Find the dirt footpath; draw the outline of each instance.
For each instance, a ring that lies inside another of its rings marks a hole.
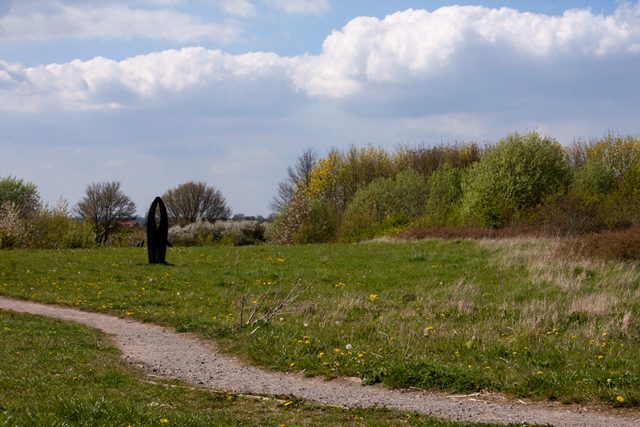
[[[450,420],[499,423],[526,423],[559,426],[640,426],[640,412],[617,413],[575,406],[525,403],[492,398],[488,400],[480,396],[452,396],[439,393],[412,391],[389,390],[379,386],[362,386],[357,380],[341,379],[326,381],[320,378],[306,378],[301,375],[267,371],[241,363],[235,358],[220,354],[214,343],[201,340],[189,334],[180,334],[165,328],[106,315],[53,306],[21,301],[0,297],[0,309],[33,314],[79,323],[102,331],[112,336],[124,359],[159,376],[178,379],[197,386],[246,394],[291,395],[313,402],[343,407],[383,407],[404,411],[412,411]]]

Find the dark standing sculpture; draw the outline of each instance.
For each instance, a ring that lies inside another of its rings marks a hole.
[[[166,264],[166,253],[168,242],[168,219],[166,207],[164,203],[160,197],[156,197],[150,207],[147,217],[147,237],[148,259],[150,264]],[[156,209],[159,208],[160,223],[156,225]]]

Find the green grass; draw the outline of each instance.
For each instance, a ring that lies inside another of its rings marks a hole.
[[[288,425],[416,425],[446,427],[471,426],[476,424],[448,422],[414,414],[379,410],[345,410],[311,405],[285,396],[277,399],[258,400],[223,392],[212,392],[186,386],[178,382],[162,381],[148,382],[121,361],[117,352],[103,335],[78,325],[32,316],[14,314],[0,311],[0,332],[2,339],[0,350],[0,425],[85,426],[222,426],[239,425],[270,426]]]
[[[518,397],[560,400],[564,402],[605,402],[617,407],[640,405],[640,365],[636,363],[640,345],[638,273],[631,266],[560,261],[547,241],[517,241],[482,245],[466,241],[429,241],[416,243],[383,243],[339,245],[173,248],[167,253],[171,266],[147,266],[143,249],[109,249],[66,251],[4,251],[0,258],[0,294],[43,302],[65,304],[166,325],[216,339],[227,352],[241,355],[261,366],[278,370],[303,371],[306,375],[359,376],[367,383],[383,382],[392,387],[410,386],[456,392],[469,392],[486,389]],[[286,296],[296,283],[301,284],[299,297],[272,318],[268,324],[237,328],[243,299],[245,321],[264,293],[273,286],[262,307],[270,307]]]

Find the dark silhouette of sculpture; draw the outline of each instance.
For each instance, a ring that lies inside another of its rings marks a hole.
[[[166,253],[168,242],[168,218],[166,206],[160,197],[156,197],[150,207],[147,217],[147,239],[148,259],[150,264],[166,264]],[[156,223],[156,211],[159,207],[159,224]]]

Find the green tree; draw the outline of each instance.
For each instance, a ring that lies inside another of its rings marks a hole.
[[[571,187],[571,192],[576,196],[586,202],[600,202],[604,196],[614,190],[615,180],[615,174],[611,168],[601,159],[593,157],[588,159],[577,169],[573,172]]]
[[[368,185],[359,189],[356,193],[345,211],[341,233],[343,240],[355,240],[370,238],[405,225],[415,218],[423,213],[428,190],[425,178],[412,169],[400,173],[393,178],[377,178]]]
[[[461,198],[462,194],[462,171],[447,164],[437,170],[429,177],[428,184],[429,190],[425,210],[425,219],[428,225],[445,225],[454,222],[452,217]]]
[[[566,186],[570,177],[562,146],[551,138],[541,137],[536,131],[525,135],[512,134],[501,140],[483,156],[481,160],[470,168],[463,185],[462,214],[468,221],[486,226],[500,227],[515,219],[521,218],[547,198]]]
[[[20,217],[25,218],[37,212],[41,206],[39,193],[35,184],[17,178],[12,176],[8,176],[0,179],[0,210],[10,204],[16,208]]]

